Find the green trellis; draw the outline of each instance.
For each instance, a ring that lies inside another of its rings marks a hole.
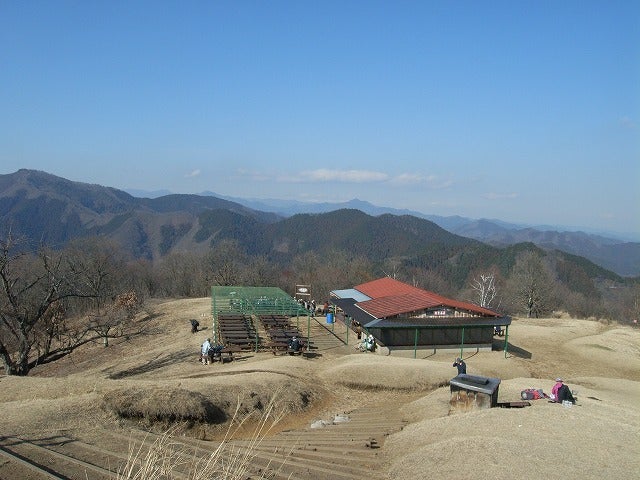
[[[300,316],[309,316],[309,312],[293,298],[280,288],[274,287],[221,286],[212,286],[211,290],[213,327],[213,332],[217,331],[216,324],[220,314],[235,313],[249,315],[286,315],[291,317]]]

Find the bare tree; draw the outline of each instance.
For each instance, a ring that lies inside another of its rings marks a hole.
[[[452,286],[443,276],[432,270],[420,267],[412,267],[409,271],[411,280],[411,284],[420,288],[432,291],[442,295],[448,295],[453,296],[457,294],[457,293]]]
[[[382,271],[388,277],[395,279],[400,279],[400,273],[402,266],[402,261],[397,258],[385,258]]]
[[[551,309],[552,295],[552,290],[554,282],[552,274],[540,255],[533,252],[525,252],[517,258],[509,280],[514,304],[518,308],[524,307],[528,318],[537,317],[547,312]]]
[[[88,324],[76,321],[72,329],[68,324],[69,312],[85,312],[105,303],[105,299],[110,297],[112,290],[108,288],[110,271],[107,257],[94,255],[95,251],[84,256],[80,255],[77,246],[63,251],[55,251],[42,247],[35,253],[20,249],[9,233],[5,240],[0,241],[0,353],[6,375],[27,375],[35,365],[68,353],[82,344],[94,340]],[[52,347],[53,341],[57,342],[57,349]]]
[[[471,287],[476,293],[479,300],[479,304],[481,307],[490,308],[492,303],[496,297],[497,292],[495,276],[492,272],[488,274],[480,274],[478,278],[474,278],[471,283]]]
[[[249,264],[246,268],[245,280],[248,285],[259,286],[271,286],[277,284],[279,274],[275,264],[269,262],[266,256],[260,255],[262,256],[253,256],[249,258]]]
[[[237,285],[241,283],[243,270],[243,266],[246,265],[246,256],[239,246],[237,242],[233,240],[222,240],[213,247],[207,255],[206,264],[207,279],[212,283],[217,285],[226,286]]]
[[[290,291],[294,288],[295,284],[300,284],[311,285],[312,296],[320,295],[324,295],[322,292],[325,287],[320,285],[322,283],[320,270],[322,263],[322,258],[314,251],[309,251],[304,253],[298,254],[292,259],[290,266],[292,273],[292,283],[284,287],[285,291]]]
[[[92,294],[80,283],[74,283],[76,275],[68,267],[63,254],[42,248],[36,255],[19,250],[10,233],[6,240],[0,241],[0,280],[1,284],[0,311],[0,321],[2,325],[2,337],[0,337],[0,351],[6,375],[27,375],[31,367],[29,362],[31,350],[37,340],[40,326],[50,337],[56,334],[56,325],[59,320],[59,311],[68,299],[76,297],[89,298]],[[50,346],[50,340],[45,343]]]
[[[127,330],[128,324],[133,319],[140,309],[142,305],[135,291],[131,291],[116,296],[115,300],[104,308],[90,312],[88,325],[89,329],[97,334],[102,338],[104,346],[109,347],[109,338],[118,338],[124,335]]]
[[[202,296],[205,292],[198,288],[198,281],[201,276],[203,257],[197,254],[188,252],[186,253],[172,253],[168,255],[163,259],[159,269],[161,278],[160,283],[164,295],[184,297]]]

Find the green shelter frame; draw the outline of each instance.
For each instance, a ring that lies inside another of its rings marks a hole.
[[[218,342],[217,333],[217,323],[221,314],[268,315],[285,315],[291,317],[307,317],[308,337],[310,330],[310,312],[284,291],[277,287],[222,286],[211,286],[211,307],[214,341]]]

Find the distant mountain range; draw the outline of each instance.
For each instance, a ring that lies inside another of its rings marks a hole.
[[[285,217],[301,213],[322,213],[342,209],[357,209],[373,216],[385,214],[400,215],[409,215],[429,220],[452,232],[478,222],[487,222],[508,230],[517,230],[530,228],[539,231],[578,232],[587,233],[614,240],[616,243],[625,242],[640,242],[640,234],[613,232],[584,227],[541,225],[535,225],[523,223],[511,223],[496,219],[473,219],[456,215],[452,216],[438,216],[412,210],[377,206],[365,201],[355,199],[345,202],[326,202],[322,203],[275,199],[250,199],[221,195],[210,191],[206,191],[199,194],[206,196],[213,196],[242,204],[253,209],[273,212]],[[142,196],[159,195],[161,191],[151,192],[136,190],[126,190],[133,195],[137,191]]]
[[[297,202],[273,201],[277,204],[219,197],[211,194],[201,195],[170,194],[154,198],[141,198],[113,188],[71,181],[41,171],[20,170],[14,173],[0,176],[0,229],[3,236],[10,229],[13,235],[27,239],[34,246],[43,242],[52,246],[62,246],[72,239],[92,235],[101,235],[117,242],[137,258],[157,259],[173,252],[203,252],[220,239],[235,239],[248,253],[279,257],[288,257],[309,251],[324,253],[339,249],[378,260],[390,257],[405,258],[423,255],[430,245],[442,245],[452,250],[469,249],[479,252],[483,244],[499,247],[531,242],[545,249],[556,249],[585,258],[605,269],[623,276],[638,276],[640,272],[640,244],[579,232],[540,231],[532,228],[516,228],[504,222],[466,219],[462,217],[440,217],[379,207],[357,200],[341,204],[301,204]]]
[[[386,214],[399,215],[408,215],[429,220],[449,232],[496,246],[504,246],[529,242],[545,249],[556,249],[572,254],[584,257],[597,264],[622,276],[640,276],[640,243],[621,238],[615,234],[604,234],[587,233],[583,231],[552,230],[550,226],[528,226],[521,224],[515,224],[493,219],[472,219],[459,216],[446,216],[428,215],[420,212],[376,206],[364,201],[356,199],[341,203],[314,203],[280,200],[254,200],[219,196],[254,209],[271,211],[285,217],[301,213],[323,213],[343,209],[356,209],[373,216]],[[211,192],[204,192],[203,195],[216,195]]]

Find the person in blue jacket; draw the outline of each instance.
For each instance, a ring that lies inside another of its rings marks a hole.
[[[466,374],[466,363],[459,357],[458,357],[453,364],[453,367],[457,367],[458,373],[459,374]]]
[[[200,360],[202,364],[208,365],[209,363],[209,350],[211,347],[211,343],[210,338],[207,338],[201,347],[201,356]]]

